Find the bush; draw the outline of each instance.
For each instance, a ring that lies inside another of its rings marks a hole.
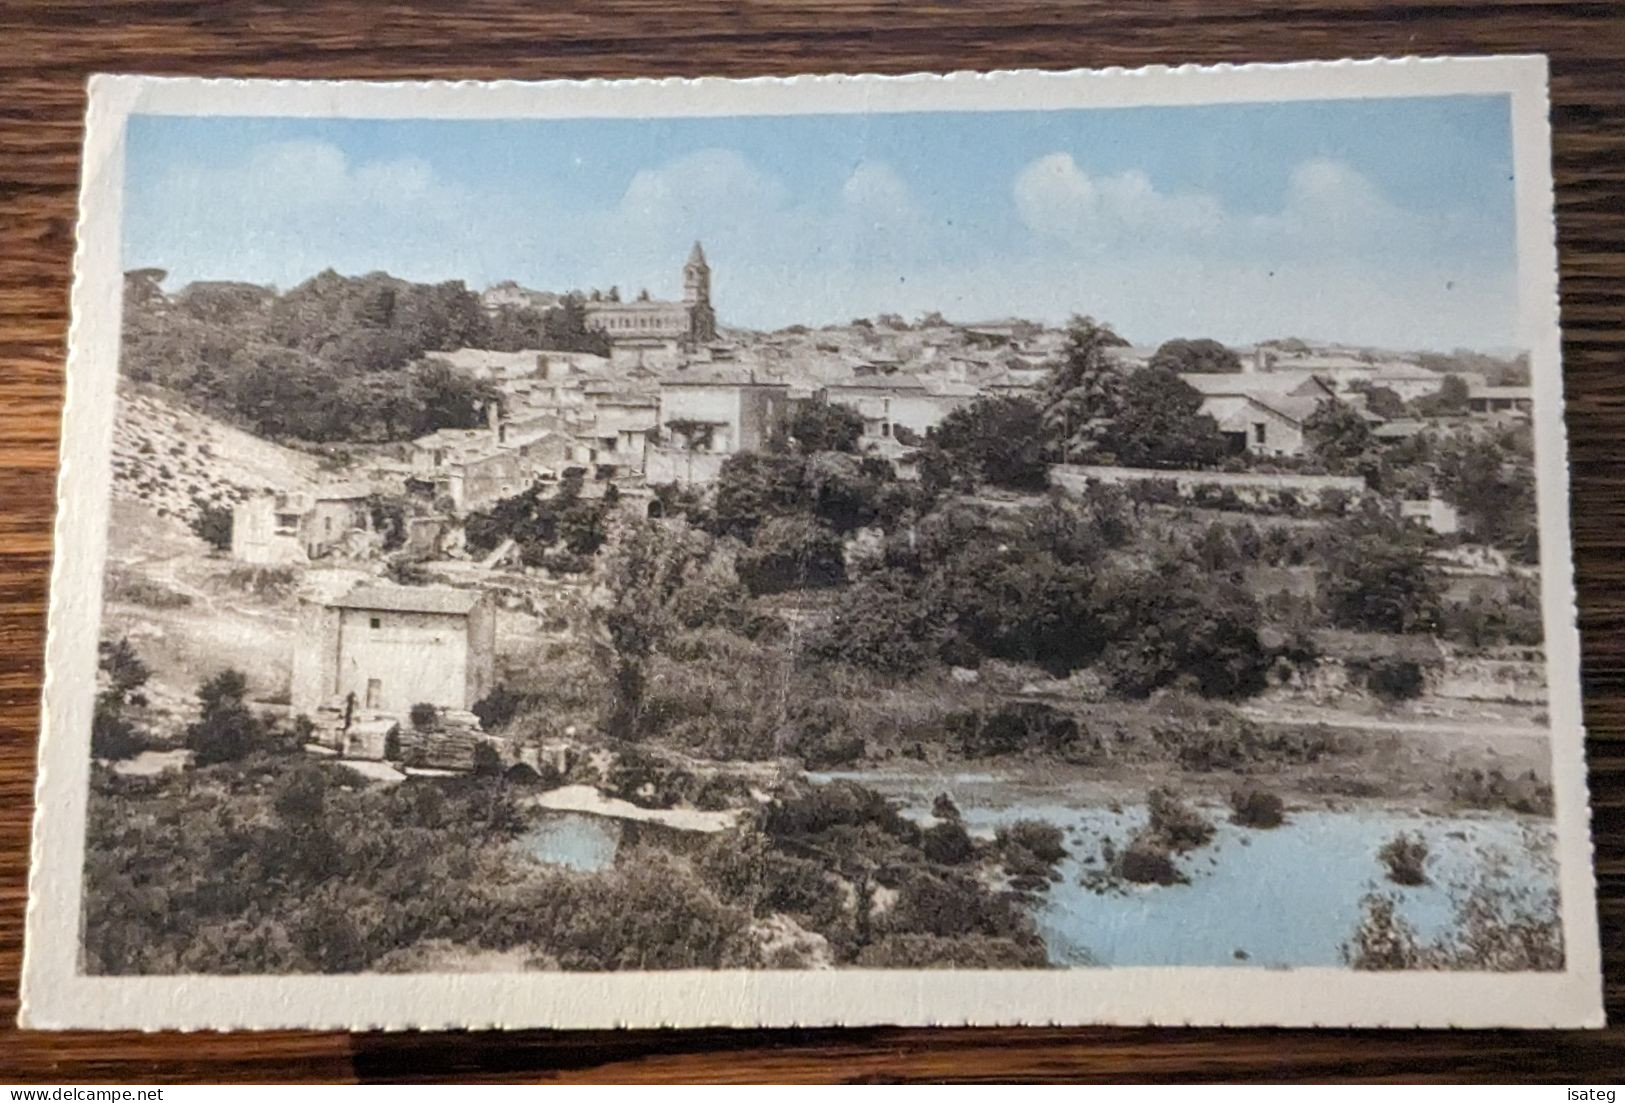
[[[641,807],[660,809],[671,808],[690,799],[698,790],[699,784],[694,775],[682,768],[669,764],[653,753],[640,748],[631,747],[623,749],[606,775],[605,786],[615,796]]]
[[[411,706],[409,713],[409,718],[414,730],[420,732],[432,732],[439,729],[439,709],[431,703],[420,702]]]
[[[1128,484],[1126,492],[1129,500],[1138,505],[1172,505],[1178,503],[1181,499],[1178,483],[1171,478],[1147,478],[1134,480]]]
[[[1278,795],[1259,788],[1244,788],[1231,791],[1230,801],[1232,812],[1232,822],[1241,826],[1258,829],[1272,829],[1280,826],[1284,821],[1284,802]]]
[[[518,693],[503,685],[498,685],[484,697],[474,703],[471,709],[485,730],[494,731],[503,728],[513,719],[520,707],[528,701],[527,695]]]
[[[1172,790],[1159,787],[1150,791],[1147,801],[1149,834],[1175,851],[1195,849],[1206,844],[1214,834],[1214,827],[1202,814],[1185,802]]]
[[[1342,959],[1353,968],[1365,970],[1441,969],[1507,972],[1562,971],[1565,961],[1561,919],[1556,891],[1513,887],[1487,880],[1472,885],[1455,902],[1454,929],[1425,944],[1414,927],[1398,914],[1398,902],[1393,896],[1373,893],[1364,898],[1362,918],[1350,942],[1343,945]]]
[[[874,575],[840,590],[831,605],[829,620],[812,631],[806,641],[806,652],[811,658],[845,664],[888,675],[916,674],[929,663],[935,629],[930,613],[911,580],[898,571]]]
[[[959,821],[944,821],[934,825],[922,832],[920,844],[922,853],[931,862],[946,865],[958,865],[967,862],[975,855],[975,845]]]
[[[1059,827],[1043,821],[1031,819],[1022,819],[1000,828],[996,834],[996,842],[1001,850],[1021,849],[1044,863],[1053,865],[1065,859],[1068,853],[1064,845],[1064,834]]]
[[[1475,768],[1455,771],[1450,782],[1451,799],[1456,804],[1479,809],[1505,809],[1524,814],[1550,817],[1555,809],[1552,788],[1531,770],[1517,777],[1508,777],[1498,768],[1492,767],[1487,770]]]
[[[750,547],[739,555],[736,567],[739,577],[754,595],[796,589],[836,585],[844,580],[844,547],[838,535],[822,524],[806,516],[782,516],[767,521],[755,535]]]
[[[493,744],[484,740],[474,743],[472,767],[474,775],[480,777],[495,777],[503,773],[501,755]]]
[[[238,760],[270,746],[272,733],[262,720],[254,716],[245,703],[246,679],[240,672],[228,669],[220,672],[200,685],[197,695],[202,707],[200,719],[186,728],[185,745],[194,752],[194,762],[199,766]]]
[[[1135,884],[1155,884],[1165,886],[1184,883],[1189,880],[1178,868],[1173,860],[1166,842],[1157,837],[1142,834],[1134,839],[1116,856],[1112,868],[1118,877]]]
[[[1428,880],[1425,867],[1430,851],[1425,838],[1421,835],[1401,832],[1388,840],[1378,852],[1378,858],[1386,866],[1388,879],[1396,884],[1414,886],[1426,884]]]
[[[1009,754],[1062,753],[1074,748],[1087,733],[1082,724],[1072,715],[1044,702],[1004,701],[993,708],[968,710],[952,714],[944,720],[944,729],[956,741],[960,753],[970,757],[983,757]]]
[[[1258,637],[1263,618],[1254,597],[1242,586],[1199,572],[1190,562],[1173,562],[1108,575],[1092,599],[1103,623],[1105,672],[1117,693],[1138,698],[1182,679],[1191,680],[1204,697],[1240,698],[1264,689],[1271,656]]]
[[[230,551],[232,544],[233,514],[231,508],[199,502],[195,502],[196,512],[190,525],[193,532],[217,552]]]
[[[1414,660],[1389,657],[1375,660],[1366,670],[1366,685],[1371,691],[1384,700],[1391,702],[1413,699],[1422,694],[1425,682],[1422,666]]]
[[[98,648],[98,682],[100,689],[95,700],[91,737],[91,754],[97,758],[115,760],[129,758],[148,748],[147,738],[126,715],[127,709],[144,705],[147,701],[141,691],[150,677],[150,670],[124,637],[116,641],[101,641]]]
[[[1048,879],[1053,875],[1055,866],[1067,856],[1062,833],[1058,827],[1041,821],[1028,819],[1017,821],[998,830],[995,840],[1005,871],[1014,878],[1036,878],[1038,882],[1032,886],[1041,891],[1047,888]]]
[[[786,722],[787,730],[781,744],[783,751],[800,758],[805,766],[811,769],[828,769],[848,765],[861,759],[867,751],[866,739],[861,732],[853,729],[850,706],[846,702],[820,697],[811,701],[797,703]]]

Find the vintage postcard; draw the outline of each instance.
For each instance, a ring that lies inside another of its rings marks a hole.
[[[22,1019],[32,1027],[213,1028],[1112,1023],[1575,1027],[1602,1023],[1569,532],[1544,58],[1516,57],[1095,72],[473,84],[368,84],[97,78],[90,85]]]

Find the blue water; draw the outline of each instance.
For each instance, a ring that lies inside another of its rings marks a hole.
[[[1176,859],[1189,884],[1148,887],[1117,882],[1098,889],[1082,882],[1090,871],[1105,871],[1100,842],[1108,837],[1119,851],[1146,822],[1144,807],[1080,808],[1051,803],[1028,803],[1014,807],[969,807],[961,803],[962,818],[973,835],[990,835],[998,825],[1027,817],[1061,826],[1070,853],[1034,915],[1054,963],[1062,965],[1171,965],[1340,966],[1340,950],[1361,921],[1362,897],[1375,889],[1398,897],[1400,912],[1426,941],[1448,930],[1455,916],[1451,889],[1481,879],[1489,866],[1513,884],[1553,887],[1555,870],[1551,863],[1552,833],[1548,824],[1511,817],[1433,817],[1384,811],[1290,813],[1287,824],[1269,831],[1243,828],[1224,822],[1229,809],[1202,808],[1218,830],[1210,843]],[[1400,830],[1422,835],[1429,844],[1428,885],[1403,888],[1388,881],[1377,851]],[[924,819],[929,808],[910,804],[904,813]]]
[[[612,866],[620,841],[621,827],[617,821],[605,817],[573,812],[544,812],[533,827],[518,839],[516,845],[537,861],[586,872],[598,871]]]

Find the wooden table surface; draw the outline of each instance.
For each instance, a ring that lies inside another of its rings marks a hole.
[[[14,1027],[23,915],[84,81],[94,71],[304,78],[536,78],[1126,66],[1460,53],[1546,52],[1551,58],[1563,326],[1586,708],[1610,1016],[1625,1015],[1625,484],[1625,4],[1614,3],[1325,0],[1037,3],[1032,0],[822,0],[797,5],[760,0],[600,0],[587,4],[477,0],[443,6],[340,0],[318,4],[229,0],[218,3],[0,0],[0,1022],[0,1081],[31,1083],[449,1078],[539,1080],[1169,1080],[1186,1078],[1619,1081],[1625,1071],[1625,1028],[1571,1033],[1029,1029],[748,1031],[362,1035],[295,1033],[225,1035],[18,1033]]]

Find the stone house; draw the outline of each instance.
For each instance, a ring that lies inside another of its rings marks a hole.
[[[490,692],[494,683],[495,615],[488,597],[480,592],[443,587],[401,587],[364,584],[337,598],[302,601],[292,669],[291,704],[294,712],[313,716],[323,708],[406,717],[414,704],[427,703],[444,710],[465,711]]]
[[[232,555],[243,562],[260,565],[285,565],[302,563],[348,549],[356,553],[364,552],[365,537],[372,532],[367,487],[355,484],[336,484],[309,491],[294,491],[257,495],[233,506]]]
[[[1321,403],[1337,397],[1331,385],[1315,373],[1282,371],[1278,372],[1181,373],[1181,378],[1203,396],[1201,412],[1214,418],[1233,451],[1268,456],[1299,456],[1305,449],[1304,425]]]
[[[865,421],[864,437],[872,439],[895,439],[899,426],[922,438],[929,434],[953,411],[974,401],[978,393],[977,388],[939,383],[936,388],[929,387],[919,376],[904,373],[883,377],[859,377],[826,385],[823,392],[826,402],[848,406],[857,410]]]
[[[1476,415],[1494,415],[1498,414],[1527,417],[1532,413],[1533,403],[1531,387],[1525,386],[1493,386],[1482,384],[1469,384],[1468,411]]]

